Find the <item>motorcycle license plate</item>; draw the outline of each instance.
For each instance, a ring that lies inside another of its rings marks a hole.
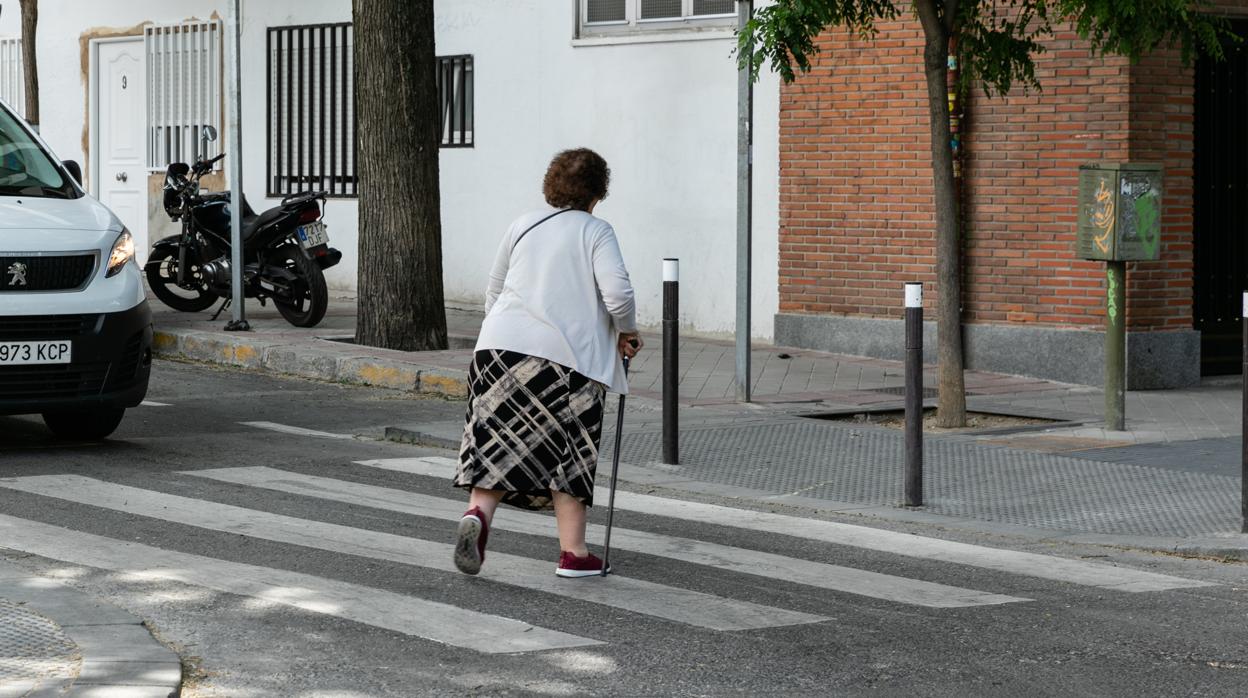
[[[324,223],[318,221],[307,225],[299,226],[296,231],[300,245],[305,249],[311,249],[318,246],[327,244],[329,240],[326,227]]]
[[[63,341],[25,342],[0,342],[0,366],[17,365],[63,364],[71,363],[72,347],[72,341]]]

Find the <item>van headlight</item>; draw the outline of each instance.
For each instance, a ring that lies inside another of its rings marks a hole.
[[[133,259],[135,254],[135,247],[133,238],[129,231],[124,228],[114,243],[110,256],[107,269],[106,278],[111,277],[119,273],[127,263]]]

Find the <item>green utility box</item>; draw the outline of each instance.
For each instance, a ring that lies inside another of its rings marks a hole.
[[[1143,261],[1160,259],[1162,186],[1163,170],[1160,164],[1124,163],[1091,163],[1080,166],[1077,238],[1077,255],[1082,259],[1114,261]]]

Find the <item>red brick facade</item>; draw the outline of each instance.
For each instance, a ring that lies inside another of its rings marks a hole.
[[[1193,70],[1182,65],[1177,50],[1162,50],[1133,66],[1124,58],[1094,56],[1086,43],[1067,30],[1046,42],[1047,51],[1035,60],[1042,91],[989,98],[976,88],[965,103],[964,318],[968,322],[1096,329],[1103,326],[1105,265],[1074,257],[1078,165],[1097,160],[1163,162],[1166,168],[1162,260],[1129,265],[1128,326],[1132,332],[1192,328],[1192,198]],[[934,223],[926,99],[921,67],[922,35],[916,20],[883,24],[876,39],[864,42],[838,30],[825,33],[811,71],[781,89],[779,286],[780,313],[896,318],[903,281],[925,281],[927,306],[935,302]],[[1248,15],[1248,0],[1225,0],[1219,4],[1232,14]]]

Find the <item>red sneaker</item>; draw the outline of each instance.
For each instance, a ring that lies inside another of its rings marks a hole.
[[[453,557],[454,563],[459,570],[465,574],[474,575],[478,574],[483,562],[488,534],[488,525],[479,507],[471,507],[463,516],[457,527],[456,543]]]
[[[574,578],[594,576],[602,575],[603,561],[591,553],[584,557],[578,557],[567,551],[562,551],[556,573],[557,577]],[[607,572],[611,573],[611,568],[607,567]]]

